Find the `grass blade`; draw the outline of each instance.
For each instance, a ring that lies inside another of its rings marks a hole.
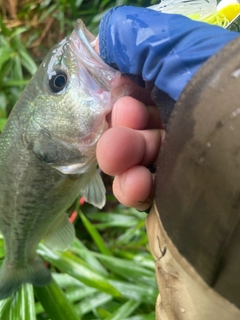
[[[85,217],[81,211],[79,212],[80,216],[85,227],[91,236],[99,250],[100,250],[100,252],[106,255],[111,256],[112,254],[111,252],[105,244],[102,238],[97,230],[89,220]]]
[[[140,266],[135,262],[133,261],[129,261],[125,259],[118,259],[120,258],[106,256],[98,253],[94,253],[95,256],[99,258],[99,260],[103,263],[105,267],[112,271],[112,273],[120,276],[125,278],[129,280],[133,280],[139,283],[145,283],[153,287],[156,287],[155,273],[154,270],[150,270],[144,267]]]
[[[134,316],[126,319],[124,320],[154,320],[156,319],[156,315],[154,311],[153,313],[141,315]]]
[[[13,38],[22,33],[27,31],[29,29],[26,27],[19,27],[15,29],[11,34],[9,38],[9,40],[13,39]]]
[[[78,239],[76,237],[70,249],[70,251],[77,255],[78,256],[86,262],[92,269],[96,271],[103,276],[106,277],[108,276],[108,272],[107,271],[102,265],[99,261],[94,255],[94,252],[91,251]]]
[[[22,65],[27,69],[25,70],[29,70],[27,71],[32,75],[36,72],[37,68],[37,66],[33,59],[31,57],[28,53],[28,52],[24,50],[20,50],[22,51],[19,51],[19,53],[21,60]]]
[[[42,287],[35,287],[34,290],[38,299],[51,319],[52,320],[64,320],[68,319],[75,320],[80,320],[75,308],[74,307],[66,297],[62,290],[60,288],[54,280],[52,280],[52,281],[48,286]],[[26,318],[20,318],[22,319],[20,320],[24,319]]]
[[[6,300],[5,299],[5,303],[0,310],[0,319],[7,320],[36,320],[35,311],[34,300],[33,289],[32,285],[28,284],[26,284],[21,286],[17,292],[10,298]]]
[[[129,300],[120,307],[111,315],[104,320],[120,320],[125,319],[132,314],[132,312],[136,310],[140,304],[140,302],[132,300]]]
[[[130,299],[144,303],[154,306],[157,298],[158,293],[157,289],[150,286],[139,284],[128,283],[124,281],[116,280],[109,280],[114,287],[121,292],[124,297],[128,299]]]
[[[83,261],[68,251],[62,252],[55,252],[40,244],[38,251],[42,257],[51,263],[63,272],[68,274],[77,279],[81,281],[85,284],[92,287],[97,288],[98,290],[117,297],[121,296],[120,292],[113,286],[110,283],[107,279],[96,272],[89,266]]]
[[[7,119],[0,119],[0,133],[2,131],[5,126],[5,125],[7,121]]]
[[[82,315],[86,314],[91,311],[93,311],[99,307],[112,300],[114,298],[110,295],[105,293],[99,292],[98,292],[91,297],[89,297],[83,300],[78,304],[77,303],[76,308],[79,314]]]

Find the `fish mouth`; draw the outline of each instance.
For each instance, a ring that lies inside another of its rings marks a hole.
[[[121,75],[120,71],[114,69],[105,63],[98,54],[94,51],[92,43],[94,43],[96,39],[94,35],[89,32],[81,19],[78,19],[75,24],[74,29],[72,33],[69,37],[69,41],[71,49],[77,57],[77,59],[80,63],[84,65],[90,74],[99,85],[102,89],[108,92],[115,88]]]

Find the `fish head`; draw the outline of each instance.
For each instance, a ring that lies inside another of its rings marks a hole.
[[[81,20],[78,20],[71,35],[67,37],[51,49],[31,81],[31,85],[36,93],[36,98],[31,101],[32,115],[31,119],[34,125],[60,140],[77,148],[86,155],[91,154],[95,152],[96,143],[101,135],[108,127],[106,119],[106,115],[110,112],[114,101],[112,94],[113,88],[117,86],[118,80],[121,75],[119,71],[115,70],[103,62],[97,53],[92,48],[91,43],[95,38],[88,32]]]

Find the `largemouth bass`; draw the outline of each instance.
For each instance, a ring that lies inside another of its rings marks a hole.
[[[49,283],[51,279],[50,273],[36,253],[37,244],[43,239],[45,244],[54,249],[63,250],[70,245],[74,237],[74,228],[69,222],[65,211],[81,193],[89,203],[101,208],[105,203],[105,189],[97,168],[95,152],[98,139],[107,128],[105,117],[111,110],[112,102],[112,90],[116,85],[121,73],[107,66],[92,48],[90,42],[95,39],[86,29],[81,20],[78,20],[71,35],[63,40],[51,50],[21,95],[10,116],[7,124],[0,137],[0,230],[4,236],[6,255],[0,273],[0,299],[8,297],[23,283],[27,282],[37,286],[43,286]]]

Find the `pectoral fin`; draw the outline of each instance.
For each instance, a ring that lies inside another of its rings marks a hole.
[[[93,174],[87,185],[86,185],[84,189],[82,189],[80,193],[81,193],[86,201],[97,207],[101,209],[105,204],[106,200],[106,190],[99,172],[96,170]]]
[[[75,233],[74,226],[69,222],[68,217],[66,214],[62,214],[59,218],[55,223],[54,227],[50,229],[44,238],[44,244],[50,248],[53,249],[57,250],[62,251],[66,250],[72,243],[74,239],[75,235]]]

